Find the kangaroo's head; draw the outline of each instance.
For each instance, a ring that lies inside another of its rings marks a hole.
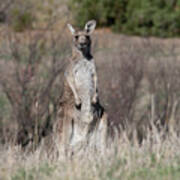
[[[90,55],[91,44],[91,40],[90,36],[93,32],[96,26],[96,21],[94,20],[90,20],[92,21],[88,21],[85,25],[84,30],[77,31],[72,25],[68,24],[68,27],[70,31],[73,36],[73,44],[76,50],[81,51],[83,55],[88,56]]]

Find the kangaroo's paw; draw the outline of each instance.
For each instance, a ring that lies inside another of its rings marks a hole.
[[[98,95],[96,93],[92,99],[92,104],[96,104],[99,100],[98,99]]]
[[[75,100],[75,105],[76,109],[80,110],[81,108],[81,100],[79,98]]]
[[[81,110],[81,103],[79,104],[75,104],[76,109]]]

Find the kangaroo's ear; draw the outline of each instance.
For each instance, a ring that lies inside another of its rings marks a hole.
[[[87,22],[85,26],[85,31],[89,34],[91,34],[94,30],[96,26],[96,21],[95,20],[91,20]]]
[[[67,25],[69,29],[72,34],[73,35],[74,35],[76,31],[75,30],[71,24],[67,24]]]

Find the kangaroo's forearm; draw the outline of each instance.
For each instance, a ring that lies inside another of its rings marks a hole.
[[[75,102],[78,106],[80,104],[80,100],[76,89],[74,80],[73,79],[67,78],[68,83],[73,93],[75,100]]]
[[[94,78],[94,90],[93,101],[95,104],[98,98],[98,94],[97,81],[97,75],[95,73]]]

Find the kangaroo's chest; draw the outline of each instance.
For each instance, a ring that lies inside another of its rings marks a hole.
[[[85,59],[83,59],[77,63],[74,68],[74,72],[75,82],[77,87],[83,89],[89,88],[89,89],[93,88],[94,83],[93,82],[93,77],[95,73],[95,67],[94,60],[89,61]]]

